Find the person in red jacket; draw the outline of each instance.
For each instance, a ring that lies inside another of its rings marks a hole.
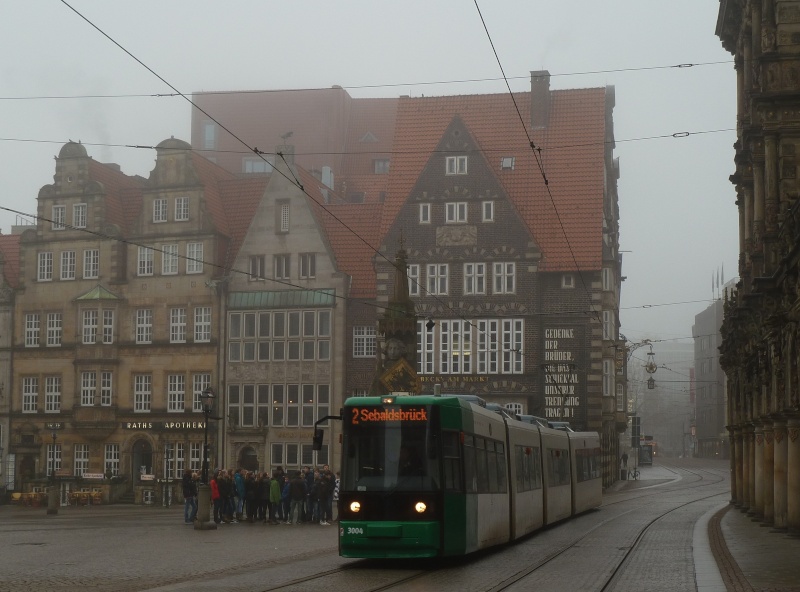
[[[219,489],[218,483],[219,473],[218,473],[210,480],[211,496],[213,506],[214,522],[217,524],[221,523],[222,519],[222,500]]]

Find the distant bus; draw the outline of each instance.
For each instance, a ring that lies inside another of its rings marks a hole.
[[[639,465],[653,465],[653,458],[655,455],[655,442],[641,442],[639,449]]]

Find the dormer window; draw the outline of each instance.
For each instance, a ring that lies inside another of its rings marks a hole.
[[[513,170],[515,163],[515,157],[501,157],[501,170]]]
[[[571,289],[575,287],[575,279],[573,275],[569,274],[562,275],[561,287],[567,289]]]
[[[375,174],[386,174],[389,172],[390,160],[388,159],[373,159],[374,171]]]
[[[467,156],[450,156],[446,158],[446,175],[467,175]]]

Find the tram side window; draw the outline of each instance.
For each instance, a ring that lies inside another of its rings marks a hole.
[[[478,493],[485,493],[490,491],[490,483],[487,461],[486,440],[481,437],[475,437],[476,461],[476,469],[478,484]]]
[[[476,470],[476,461],[475,440],[474,436],[464,434],[464,465],[465,487],[467,493],[478,493],[478,480]]]
[[[447,491],[462,491],[461,474],[461,464],[459,440],[459,432],[442,432],[442,448],[443,458],[442,458],[444,477],[444,489]]]
[[[542,479],[540,457],[540,449],[536,447],[515,446],[515,458],[517,473],[517,492],[521,492],[538,489],[542,488]]]
[[[577,481],[580,482],[600,478],[600,470],[599,465],[600,451],[599,447],[592,449],[580,449],[576,450],[576,461]]]
[[[548,467],[549,487],[570,484],[570,474],[569,455],[567,450],[563,449],[548,449]]]
[[[495,444],[495,464],[497,468],[497,479],[498,487],[497,491],[501,493],[507,493],[507,480],[505,447],[504,443],[495,441],[494,446]]]

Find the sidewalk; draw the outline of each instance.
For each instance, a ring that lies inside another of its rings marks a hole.
[[[703,532],[696,532],[694,542],[695,546],[694,555],[699,592],[735,591],[748,592],[800,592],[800,537],[793,537],[763,525],[731,504],[725,504],[697,524]],[[635,481],[619,481],[612,487],[614,491],[652,487],[680,479],[677,473],[669,468],[656,463],[651,466],[639,466],[640,478]]]

